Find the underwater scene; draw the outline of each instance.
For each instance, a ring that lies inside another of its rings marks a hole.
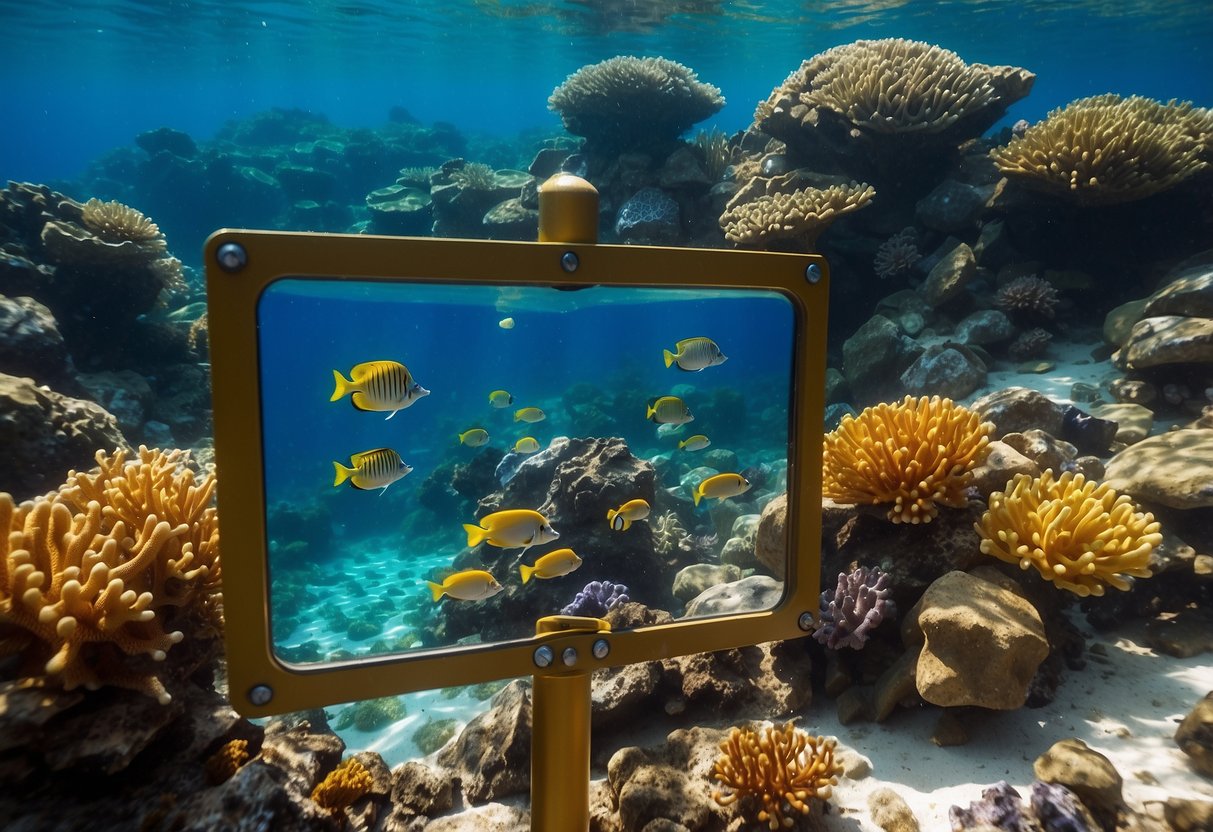
[[[253,692],[229,689],[225,644],[260,644],[264,634],[227,632],[224,557],[248,549],[223,536],[225,470],[216,464],[204,240],[219,228],[512,241],[538,239],[540,187],[558,173],[582,177],[597,189],[600,244],[821,254],[831,274],[823,420],[796,421],[795,305],[774,289],[603,285],[566,293],[536,284],[338,281],[286,273],[256,300],[259,435],[266,516],[268,658],[296,673],[526,642],[543,615],[590,615],[623,632],[780,607],[799,563],[820,556],[820,604],[802,619],[805,637],[594,670],[587,828],[599,832],[768,829],[1077,832],[1213,830],[1213,17],[1207,2],[988,0],[530,0],[240,2],[100,0],[54,5],[0,0],[5,43],[0,220],[0,829],[8,830],[369,830],[529,830],[556,787],[530,781],[537,687],[530,676],[374,698],[357,689],[327,707],[253,720],[239,715]],[[793,552],[789,460],[821,434],[820,546]]]

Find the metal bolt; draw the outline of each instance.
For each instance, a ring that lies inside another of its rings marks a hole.
[[[605,639],[600,638],[593,643],[592,648],[592,653],[595,658],[600,660],[606,658],[610,651],[610,643]]]
[[[560,257],[560,264],[562,269],[566,272],[571,273],[577,270],[579,266],[579,257],[575,252],[567,251]]]
[[[821,270],[818,264],[812,263],[805,268],[805,279],[811,284],[816,284],[822,279]]]
[[[552,649],[545,645],[536,649],[534,653],[534,662],[538,667],[543,668],[549,667],[554,660],[554,653]]]
[[[216,260],[221,269],[229,273],[235,273],[241,270],[247,265],[248,255],[244,247],[237,243],[230,242],[222,245],[216,252]]]
[[[263,706],[269,703],[273,697],[273,689],[267,685],[259,684],[252,687],[249,691],[247,696],[250,702],[256,706]]]
[[[798,624],[801,629],[807,632],[811,630],[813,626],[813,617],[811,613],[807,612],[803,612],[799,617]]]
[[[576,664],[578,656],[576,649],[572,647],[566,647],[562,652],[561,658],[563,663],[567,666],[571,667]]]

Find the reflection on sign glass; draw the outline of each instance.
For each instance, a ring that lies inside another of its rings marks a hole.
[[[566,292],[548,288],[287,280],[271,284],[258,305],[272,638],[279,658],[304,664],[531,637],[538,617],[561,614],[601,617],[632,601],[675,618],[723,615],[772,608],[780,601],[786,553],[756,550],[757,521],[763,506],[786,489],[794,320],[791,302],[777,292],[605,286]]]

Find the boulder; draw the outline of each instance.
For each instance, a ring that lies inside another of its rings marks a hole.
[[[1164,281],[1164,285],[1146,300],[1142,317],[1176,315],[1213,318],[1213,248],[1183,262]]]
[[[741,580],[741,569],[734,565],[725,563],[720,565],[712,564],[693,564],[683,568],[674,576],[673,595],[683,601],[689,601],[710,588],[720,584]]]
[[[974,228],[995,192],[996,185],[973,185],[949,179],[942,182],[916,204],[916,218],[927,228],[946,233],[965,232]]]
[[[1099,418],[1114,421],[1117,425],[1115,440],[1125,444],[1133,444],[1146,438],[1153,428],[1154,414],[1150,409],[1139,404],[1127,403],[1112,403],[1093,406],[1090,413]]]
[[[607,781],[611,792],[613,805],[617,807],[619,828],[627,830],[664,830],[724,828],[733,814],[733,809],[719,806],[710,796],[710,789],[703,787],[709,782],[714,764],[720,755],[719,746],[727,734],[719,729],[693,727],[672,732],[663,744],[647,748],[629,746],[621,749],[612,756],[607,767]]]
[[[17,376],[29,376],[42,383],[54,383],[68,376],[72,369],[72,362],[54,317],[48,307],[29,297],[7,297],[0,293],[0,371]]]
[[[974,469],[972,485],[983,498],[988,498],[991,493],[1004,490],[1008,483],[1017,475],[1022,473],[1034,477],[1039,475],[1041,469],[1034,461],[1004,441],[996,440],[988,444],[988,451],[983,463]]]
[[[1108,461],[1105,482],[1118,492],[1128,494],[1139,500],[1181,509],[1213,506],[1213,431],[1202,429],[1182,429],[1147,438],[1119,452]]]
[[[926,348],[900,376],[900,382],[906,393],[913,395],[938,395],[956,400],[964,398],[984,384],[986,379],[986,366],[971,350],[960,345],[933,345]]]
[[[1106,342],[1117,347],[1122,347],[1128,340],[1135,324],[1143,317],[1144,310],[1149,298],[1144,298],[1120,304],[1106,314],[1103,326],[1103,336]]]
[[[850,388],[861,401],[890,400],[900,392],[893,380],[908,367],[922,350],[913,340],[903,334],[897,324],[882,315],[875,315],[859,328],[843,345],[843,372]]]
[[[689,617],[733,614],[772,609],[782,597],[784,590],[783,583],[765,575],[753,575],[735,582],[719,584],[709,588],[687,603],[685,615]]]
[[[1194,769],[1207,777],[1213,777],[1213,691],[1198,702],[1181,723],[1175,734],[1175,742],[1184,753],[1188,755],[1189,761]]]
[[[1125,369],[1143,369],[1165,365],[1195,363],[1213,363],[1213,318],[1170,315],[1143,318],[1134,325],[1128,338],[1118,354],[1117,365]]]
[[[1033,763],[1033,771],[1038,780],[1062,785],[1074,792],[1107,830],[1113,828],[1118,813],[1123,804],[1122,788],[1123,780],[1108,758],[1075,737],[1057,741]]]
[[[490,710],[475,717],[452,743],[448,743],[439,753],[437,761],[440,765],[453,769],[459,778],[465,799],[471,804],[483,804],[510,795],[527,793],[530,787],[531,719],[531,687],[526,681],[515,680],[492,697]]]
[[[1008,316],[1000,310],[988,309],[972,313],[957,324],[954,334],[956,340],[967,345],[984,345],[995,344],[1011,340],[1016,334],[1016,328]]]
[[[976,273],[976,261],[972,250],[966,243],[961,243],[940,259],[930,271],[920,289],[922,295],[932,307],[938,307],[960,295]]]
[[[786,526],[787,514],[787,494],[784,492],[770,501],[764,508],[760,517],[755,542],[755,555],[759,563],[778,581],[782,581],[786,574],[788,551]]]

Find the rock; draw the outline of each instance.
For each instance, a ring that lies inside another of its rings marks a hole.
[[[1052,469],[1058,477],[1078,455],[1077,449],[1069,443],[1057,439],[1042,430],[1029,430],[1022,433],[1009,433],[1003,436],[1002,442],[1033,462],[1039,470]]]
[[[983,789],[980,800],[971,802],[967,810],[955,805],[950,807],[948,815],[952,829],[976,832],[993,832],[998,829],[1007,832],[1027,832],[1035,828],[1027,815],[1019,793],[1005,781],[1000,781],[990,787]]]
[[[697,193],[706,191],[713,183],[704,170],[694,152],[688,146],[682,146],[668,156],[658,174],[658,184],[663,188],[676,190],[680,189],[689,190]]]
[[[662,664],[658,661],[636,663],[594,671],[591,692],[592,734],[601,736],[600,732],[642,717],[647,707],[652,708],[652,699],[663,678]]]
[[[811,699],[811,664],[801,644],[795,641],[765,643],[729,650],[695,654],[664,660],[662,664],[666,685],[680,690],[688,707],[715,717],[743,713],[749,716],[773,717],[793,712],[807,706]]]
[[[537,238],[539,213],[537,209],[526,207],[518,197],[513,197],[494,206],[487,211],[481,221],[488,239],[507,240],[532,241]]]
[[[722,563],[733,566],[741,570],[753,568],[758,564],[754,553],[754,537],[745,538],[737,537],[727,539],[722,549],[720,558]]]
[[[962,320],[955,328],[954,338],[965,345],[988,345],[1008,341],[1016,335],[1017,330],[1007,315],[1000,310],[988,309],[974,312]]]
[[[753,575],[735,582],[715,585],[709,588],[687,603],[685,613],[686,617],[723,615],[771,609],[778,603],[783,593],[783,583],[765,575]]]
[[[1081,739],[1069,738],[1055,743],[1033,763],[1033,770],[1038,780],[1062,785],[1074,792],[1106,829],[1114,828],[1116,816],[1123,804],[1121,776],[1106,756],[1090,748]]]
[[[921,630],[926,641],[917,662],[915,678],[918,691],[927,702],[946,707],[973,705],[998,710],[1013,710],[1024,705],[1033,675],[1050,650],[1042,622],[1035,608],[1018,594],[963,572],[954,571],[933,582],[906,620]]]
[[[1213,611],[1191,607],[1172,612],[1161,612],[1146,624],[1146,644],[1161,653],[1182,658],[1186,658],[1213,650]],[[1151,567],[1157,575],[1165,569],[1155,567],[1152,562]]]
[[[371,228],[375,233],[411,236],[427,235],[433,223],[432,200],[430,194],[418,188],[395,184],[373,191],[366,195],[365,202],[371,216]]]
[[[1198,702],[1181,723],[1175,734],[1175,742],[1184,753],[1188,755],[1190,763],[1194,769],[1207,777],[1213,777],[1213,691]]]
[[[900,382],[906,393],[913,395],[937,395],[954,399],[962,399],[984,384],[986,377],[986,365],[971,351],[959,345],[932,345],[919,355],[913,363],[900,375]]]
[[[996,440],[988,444],[988,452],[983,463],[974,469],[972,485],[983,498],[988,498],[991,493],[1004,490],[1008,483],[1017,475],[1022,473],[1034,477],[1040,475],[1040,467],[1031,459],[1004,441]]]
[[[885,832],[919,832],[920,828],[918,821],[909,806],[903,798],[890,788],[879,788],[868,795],[868,808],[873,821]]]
[[[1146,317],[1135,324],[1128,339],[1118,353],[1114,363],[1123,369],[1143,369],[1165,365],[1193,363],[1213,363],[1213,318],[1173,316]]]
[[[710,588],[719,584],[739,581],[741,577],[741,569],[734,565],[725,563],[720,565],[706,564],[693,564],[682,569],[675,576],[673,587],[673,595],[683,601],[689,601]]]
[[[615,224],[615,232],[623,241],[637,243],[650,243],[674,240],[681,232],[679,207],[674,199],[658,188],[646,187],[636,192],[620,207]]]
[[[710,828],[724,828],[734,811],[716,804],[703,784],[708,783],[716,760],[720,756],[719,745],[726,737],[726,731],[695,727],[673,731],[664,744],[648,748],[629,746],[621,749],[612,756],[607,766],[607,782],[618,810],[620,828],[628,830],[685,828],[691,830]]]
[[[737,471],[739,467],[738,455],[734,451],[724,448],[717,448],[713,447],[703,452],[700,457],[702,466],[712,468],[718,471]]]
[[[531,690],[529,684],[521,680],[515,680],[493,696],[491,709],[475,717],[452,743],[448,743],[439,753],[437,760],[440,765],[456,770],[465,799],[471,804],[481,804],[510,795],[528,793],[530,786],[531,716]]]
[[[144,376],[129,370],[77,374],[78,383],[88,391],[89,396],[115,417],[121,431],[139,436],[146,419],[146,415],[154,398],[152,388]]]
[[[786,574],[787,548],[786,526],[787,510],[787,496],[786,492],[771,500],[764,508],[760,517],[755,542],[755,555],[759,563],[778,581],[783,581]]]
[[[983,420],[991,422],[995,425],[994,438],[1000,438],[1008,433],[1038,429],[1055,436],[1061,436],[1067,406],[1053,401],[1040,392],[1021,387],[1012,387],[994,391],[976,400],[971,408],[981,414]]]
[[[1144,315],[1144,310],[1149,299],[1145,298],[1124,303],[1108,312],[1105,318],[1102,332],[1106,342],[1117,347],[1123,347],[1128,340],[1135,325]]]
[[[6,297],[0,293],[0,372],[18,376],[27,376],[41,383],[53,383],[69,376],[72,369],[72,361],[53,315],[48,308],[30,297]]]
[[[899,390],[891,380],[908,367],[922,350],[913,340],[904,335],[894,322],[880,315],[874,315],[843,344],[843,370],[850,388],[862,400],[891,400]]]
[[[526,171],[532,175],[542,181],[561,171],[563,164],[570,154],[568,149],[553,147],[543,147],[537,153]]]
[[[1152,411],[1139,404],[1117,403],[1098,405],[1091,407],[1091,414],[1099,418],[1113,421],[1118,425],[1114,440],[1127,444],[1134,444],[1149,436],[1153,426],[1154,415]]]
[[[1033,813],[1045,832],[1099,832],[1102,827],[1074,792],[1060,784],[1035,781],[1031,788],[1030,803]]]
[[[296,715],[286,715],[272,719],[266,727],[260,754],[261,758],[287,773],[292,781],[308,785],[308,791],[339,764],[346,746],[344,742],[324,724],[317,725],[315,730],[308,719],[298,719]]]
[[[1119,378],[1113,380],[1109,385],[1109,390],[1118,402],[1148,405],[1157,399],[1158,395],[1157,387],[1148,381]]]
[[[1164,285],[1146,300],[1143,317],[1175,315],[1194,317],[1213,318],[1213,250],[1207,250],[1182,264],[1164,280]]]
[[[1206,832],[1213,828],[1213,802],[1170,797],[1166,802],[1164,812],[1165,819],[1175,832]]]
[[[953,747],[967,744],[970,738],[969,732],[957,714],[956,709],[944,709],[940,713],[930,738],[931,742],[938,747]]]
[[[310,798],[311,784],[295,782],[289,773],[261,759],[256,759],[241,767],[230,779],[215,787],[198,792],[189,799],[176,802],[154,826],[145,821],[142,828],[161,828],[179,830],[183,832],[209,832],[220,829],[236,832],[258,832],[265,829],[282,830],[286,832],[327,832],[334,829],[331,816]]]
[[[194,158],[198,153],[198,149],[192,138],[186,133],[167,127],[163,127],[138,134],[134,140],[135,144],[149,154],[165,152],[187,159]]]
[[[940,183],[925,197],[918,201],[916,208],[916,218],[927,228],[947,233],[968,231],[975,228],[995,191],[995,186],[977,186],[949,179]]]
[[[1156,503],[1179,509],[1213,506],[1213,431],[1198,429],[1182,429],[1147,438],[1119,452],[1108,462],[1105,482],[1118,492],[1128,494],[1139,500]]]
[[[434,815],[449,810],[453,804],[453,788],[451,779],[445,772],[416,761],[409,761],[397,767],[391,774],[391,803],[393,807],[404,808],[413,814],[426,815]]]
[[[976,272],[976,261],[972,250],[966,243],[960,243],[940,260],[930,271],[920,289],[923,296],[932,307],[938,307],[960,295]]]
[[[1071,444],[1082,454],[1107,455],[1119,429],[1117,423],[1109,419],[1102,419],[1073,406],[1069,406],[1063,411],[1062,428],[1058,437],[1063,441]]]
[[[879,677],[874,685],[872,704],[872,715],[876,722],[881,722],[888,718],[899,705],[913,705],[921,702],[916,681],[916,675],[919,653],[918,649],[910,649],[901,654]]]

